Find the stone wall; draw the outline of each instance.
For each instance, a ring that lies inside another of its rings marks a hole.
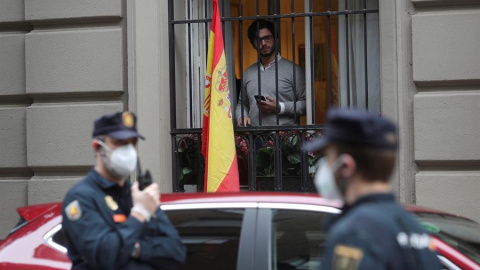
[[[0,238],[4,238],[17,221],[16,206],[61,200],[68,189],[86,173],[95,160],[90,145],[93,120],[101,114],[127,109],[127,56],[124,11],[124,1],[112,0],[5,0],[0,2],[0,114],[0,193],[1,203]]]
[[[415,8],[411,23],[412,31],[412,63],[413,79],[415,86],[413,100],[414,145],[414,161],[418,167],[414,182],[416,189],[416,203],[448,211],[480,221],[480,212],[478,208],[480,201],[480,52],[480,35],[476,34],[480,28],[480,8],[477,1],[412,0]]]

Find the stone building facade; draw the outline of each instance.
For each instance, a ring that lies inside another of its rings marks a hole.
[[[0,207],[3,217],[0,223],[0,238],[4,237],[17,221],[16,206],[61,200],[67,190],[88,171],[94,160],[90,145],[91,141],[92,121],[101,114],[122,110],[135,111],[139,117],[139,128],[148,140],[140,142],[140,152],[143,167],[151,170],[163,193],[172,191],[172,164],[170,128],[168,29],[168,0],[2,0],[0,4],[0,153]],[[401,143],[398,164],[393,183],[400,200],[449,211],[480,221],[480,213],[476,207],[480,201],[480,119],[480,35],[476,34],[480,28],[480,7],[476,1],[462,0],[406,0],[386,1],[380,0],[380,52],[382,103],[382,113],[398,122]]]

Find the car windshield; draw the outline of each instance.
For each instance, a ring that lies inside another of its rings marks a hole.
[[[427,213],[415,213],[419,218],[424,228],[432,234],[449,245],[453,247],[480,265],[480,225],[477,223],[468,219],[447,215]]]

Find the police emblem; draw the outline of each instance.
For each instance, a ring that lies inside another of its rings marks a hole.
[[[81,218],[82,214],[82,211],[79,204],[78,200],[75,200],[70,203],[69,203],[65,209],[65,211],[66,215],[69,220],[75,221]]]
[[[363,251],[359,248],[342,245],[337,245],[334,250],[333,267],[338,270],[355,270],[359,267],[361,260],[363,256]]]
[[[133,115],[129,112],[124,112],[122,115],[122,121],[123,125],[129,128],[133,127],[134,123],[134,119]]]
[[[116,211],[118,209],[118,205],[111,196],[107,195],[106,197],[105,195],[105,201],[107,205],[111,210]]]

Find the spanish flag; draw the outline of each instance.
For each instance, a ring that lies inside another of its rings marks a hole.
[[[204,110],[202,134],[202,154],[205,158],[205,192],[231,191],[239,191],[239,180],[233,128],[231,99],[228,82],[222,28],[218,6],[218,0],[213,0],[213,15],[210,32],[208,47],[206,77]]]

